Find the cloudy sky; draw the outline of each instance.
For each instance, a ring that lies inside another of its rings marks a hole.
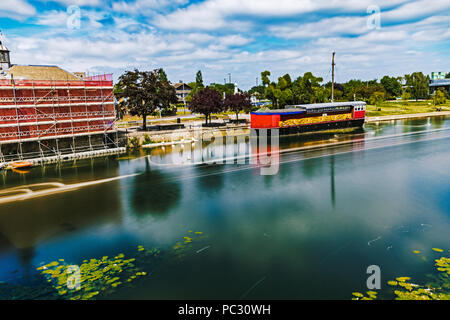
[[[16,64],[35,64],[58,65],[70,71],[88,71],[92,74],[113,73],[116,79],[123,71],[136,68],[148,70],[163,66],[172,82],[193,81],[197,70],[202,70],[205,82],[222,82],[230,76],[243,90],[255,85],[262,70],[271,70],[273,79],[288,72],[293,78],[308,71],[323,77],[325,82],[331,80],[331,52],[336,51],[336,81],[341,82],[356,78],[365,80],[379,78],[387,74],[395,76],[418,71],[429,73],[436,71],[450,72],[450,0],[194,0],[0,0],[0,28],[3,33],[3,40],[11,51],[12,62]]]

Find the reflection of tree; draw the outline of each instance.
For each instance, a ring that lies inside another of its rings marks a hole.
[[[418,119],[414,119],[404,120],[404,123],[403,132],[407,133],[409,132],[413,132],[422,131],[427,128],[426,127],[426,126],[429,122],[430,121],[429,118],[420,118]]]
[[[336,202],[335,182],[335,159],[333,154],[330,158],[330,162],[331,172],[330,171],[331,179],[331,195],[332,207],[335,208]]]
[[[34,269],[32,263],[35,253],[35,248],[33,247],[29,247],[27,248],[18,249],[18,252],[17,250],[19,260],[22,267],[24,267],[26,275],[30,275],[30,273],[35,270]]]
[[[213,191],[218,192],[223,188],[224,184],[224,180],[223,165],[205,165],[197,167],[196,166],[198,174],[202,177],[198,177],[199,185],[202,191],[209,192]]]
[[[139,215],[153,214],[156,217],[162,217],[168,214],[168,211],[178,203],[181,193],[177,181],[168,181],[165,175],[157,171],[151,171],[147,160],[146,162],[146,169],[144,173],[135,177],[132,200],[132,206],[135,212]]]
[[[445,121],[445,117],[431,117],[431,123],[433,124],[433,128],[438,129],[436,128],[441,128],[443,125]]]

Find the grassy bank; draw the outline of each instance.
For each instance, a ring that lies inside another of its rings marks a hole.
[[[419,102],[411,101],[405,102],[401,101],[397,102],[384,102],[376,106],[372,105],[367,105],[367,116],[372,117],[382,116],[397,115],[410,114],[427,113],[437,111],[437,108],[439,108],[443,111],[450,111],[450,104],[448,101],[446,104],[434,107],[432,99],[428,101],[417,101]]]

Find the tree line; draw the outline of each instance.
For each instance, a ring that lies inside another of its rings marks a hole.
[[[287,105],[321,103],[331,101],[331,82],[323,84],[323,78],[315,76],[312,72],[307,72],[293,80],[289,74],[279,77],[276,82],[270,80],[271,72],[266,70],[261,73],[262,84],[251,88],[247,93],[235,88],[234,84],[228,83],[223,84],[211,83],[208,87],[204,85],[201,71],[197,72],[195,82],[187,83],[192,89],[186,100],[188,108],[194,113],[199,113],[205,116],[206,123],[211,122],[211,114],[229,111],[234,112],[237,119],[241,111],[248,112],[252,110],[251,96],[261,99],[271,100],[271,109],[281,109]],[[146,120],[148,116],[159,114],[176,114],[178,100],[175,89],[168,79],[163,69],[157,69],[150,71],[141,71],[137,70],[128,71],[121,75],[114,89],[115,96],[118,100],[118,113],[136,115],[142,117],[144,130],[146,130]],[[421,72],[415,72],[401,77],[385,76],[378,81],[377,79],[368,81],[356,80],[334,84],[334,101],[342,101],[363,100],[372,105],[376,105],[386,100],[396,99],[400,97],[404,100],[430,99],[429,83],[430,78]],[[450,98],[448,91],[443,88],[439,88],[433,96],[437,105]],[[450,73],[445,77],[450,78]]]
[[[157,69],[150,71],[140,71],[136,69],[133,71],[128,71],[121,75],[117,83],[114,88],[114,93],[118,101],[118,113],[142,117],[143,121],[143,129],[147,130],[146,120],[148,116],[175,110],[176,114],[178,100],[175,89],[168,79],[166,74],[163,69]],[[220,113],[228,111],[234,112],[238,121],[238,116],[241,111],[249,112],[252,107],[249,94],[241,91],[234,94],[234,86],[214,84],[204,87],[201,71],[197,72],[196,83],[190,83],[192,90],[187,99],[188,107],[192,113],[199,113],[205,116],[206,123],[211,122],[211,115],[215,113]]]
[[[400,77],[395,77],[385,76],[378,81],[377,79],[368,81],[356,80],[351,80],[346,83],[334,83],[334,101],[346,101],[361,100],[374,105],[386,100],[390,100],[400,98],[404,100],[411,100],[428,99],[431,97],[429,87],[430,78],[421,72],[416,72]],[[249,93],[257,98],[270,100],[273,108],[282,108],[287,105],[319,103],[331,101],[332,89],[331,81],[322,85],[323,78],[314,76],[311,72],[307,72],[293,80],[289,74],[279,77],[277,81],[270,81],[270,71],[263,71],[261,74],[262,85],[251,87]],[[438,88],[435,96],[450,98],[449,92],[443,88]],[[445,77],[450,78],[450,73]]]

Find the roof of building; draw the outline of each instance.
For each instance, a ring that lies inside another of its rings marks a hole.
[[[184,89],[191,90],[192,88],[188,85],[184,83],[180,82],[182,83],[177,83],[172,86],[176,87],[174,88],[177,89],[181,87],[182,87],[182,89],[184,84]]]
[[[0,51],[9,51],[2,43],[0,40]]]
[[[13,75],[14,79],[35,80],[69,81],[76,80],[80,80],[82,79],[69,72],[56,66],[44,66],[22,65],[14,65],[6,71],[7,76]]]
[[[446,86],[450,86],[450,79],[443,79],[439,80],[431,80],[430,82],[430,86],[433,87]]]

